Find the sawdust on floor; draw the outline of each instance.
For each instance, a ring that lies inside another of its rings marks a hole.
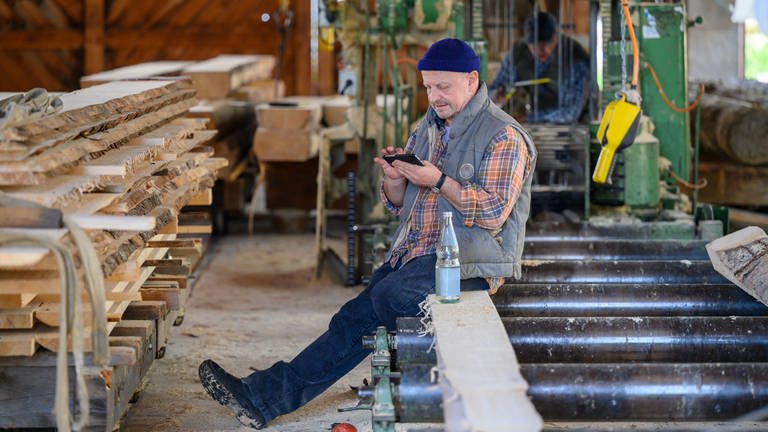
[[[207,253],[211,254],[209,261],[193,288],[182,325],[172,329],[165,357],[155,361],[148,375],[146,386],[121,422],[121,431],[131,432],[166,431],[225,431],[248,430],[236,421],[229,410],[210,399],[200,386],[197,370],[199,363],[207,358],[212,358],[233,374],[241,376],[249,374],[251,370],[267,368],[276,361],[290,359],[325,330],[332,314],[345,302],[361,291],[362,286],[348,288],[334,284],[330,278],[314,279],[314,236],[310,234],[286,235],[229,236],[217,239]],[[337,408],[354,405],[357,400],[349,385],[360,385],[363,379],[370,376],[370,360],[368,359],[309,404],[293,413],[277,418],[265,431],[329,431],[333,422],[351,422],[362,432],[371,430],[370,411],[337,412]]]

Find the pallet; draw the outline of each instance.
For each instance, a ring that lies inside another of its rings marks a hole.
[[[155,358],[157,350],[155,321],[144,320],[140,321],[125,321],[115,326],[109,339],[112,361],[104,370],[95,366],[87,354],[84,372],[90,403],[90,422],[83,431],[111,431],[118,425],[118,421],[126,411],[135,392],[140,389],[141,383]],[[55,428],[56,419],[53,413],[56,385],[56,353],[40,353],[31,357],[0,357],[0,376],[5,377],[0,390],[0,429],[11,428]],[[71,405],[76,396],[73,384],[74,364],[70,353],[68,369],[70,377],[69,399]]]

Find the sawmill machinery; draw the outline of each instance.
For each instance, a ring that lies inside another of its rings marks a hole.
[[[554,148],[550,162],[543,158],[550,181],[537,177],[538,192],[566,191],[583,194],[583,216],[564,222],[531,222],[527,229],[522,280],[510,281],[492,298],[514,348],[534,406],[547,423],[545,430],[641,430],[715,431],[768,430],[763,420],[768,402],[768,362],[768,309],[713,270],[703,245],[727,231],[727,216],[720,209],[697,204],[697,125],[691,135],[691,113],[697,123],[696,102],[689,104],[686,57],[686,33],[690,24],[683,2],[602,1],[589,1],[591,67],[595,81],[602,66],[602,94],[592,93],[588,125],[524,125],[551,136],[563,136],[582,152],[562,156],[573,147]],[[351,409],[371,409],[374,431],[393,431],[395,423],[443,422],[442,400],[432,338],[419,320],[403,318],[396,329],[381,328],[362,343],[372,351],[370,382],[358,389],[359,405]],[[616,155],[604,184],[591,181],[601,149],[598,114],[631,84],[627,73],[637,66],[636,103],[642,113],[631,143]],[[355,227],[370,230],[370,243],[386,250],[387,224],[361,215],[362,205],[356,205]],[[361,199],[360,187],[375,191],[373,183],[361,182],[367,168],[361,165],[358,178],[350,177],[350,200]],[[572,169],[575,162],[582,171],[582,189],[560,180],[559,173]],[[384,132],[378,145],[371,137],[370,151],[376,151],[383,142],[401,145],[402,129],[390,139]],[[372,212],[377,195],[370,194],[368,208]],[[627,34],[627,21],[633,28],[635,43]],[[683,191],[681,184],[692,190],[692,201]],[[361,149],[361,162],[372,158]]]
[[[626,20],[622,0],[582,0],[588,4],[591,84],[587,106],[588,122],[567,124],[524,123],[533,137],[539,153],[532,190],[532,212],[575,210],[567,215],[585,224],[613,224],[628,237],[671,239],[716,238],[727,230],[727,215],[721,208],[699,205],[696,198],[700,184],[696,174],[697,148],[689,128],[695,103],[688,105],[686,42],[687,27],[693,23],[688,19],[683,2],[627,2],[630,19]],[[505,22],[513,32],[511,16],[521,11],[513,9],[518,2],[496,2],[496,6],[484,9],[486,2],[465,0],[421,0],[327,1],[323,4],[330,13],[342,47],[339,83],[355,101],[347,116],[360,142],[357,170],[347,174],[345,187],[347,203],[347,263],[338,258],[335,268],[345,268],[347,286],[363,282],[382,261],[396,223],[381,207],[378,194],[379,172],[368,163],[385,145],[405,146],[407,135],[420,113],[415,62],[428,44],[445,37],[465,38],[479,52],[483,67],[481,77],[487,80],[488,45],[484,32],[488,14],[499,13],[499,5],[506,9],[496,22]],[[635,63],[638,69],[636,91],[641,112],[632,144],[616,154],[610,174],[602,184],[592,181],[602,146],[598,138],[602,109],[618,94],[627,90]],[[632,23],[635,44],[627,35],[627,21]],[[691,199],[680,186],[692,187]],[[602,81],[602,92],[593,84]]]
[[[689,20],[683,2],[668,2],[662,3],[603,1],[593,7],[593,16],[597,13],[602,28],[603,50],[603,101],[613,101],[616,95],[636,94],[634,103],[641,109],[642,117],[638,122],[634,140],[615,155],[613,171],[606,174],[597,155],[606,149],[605,140],[599,142],[600,132],[593,122],[590,149],[590,169],[594,179],[585,190],[585,215],[587,220],[601,211],[600,205],[614,208],[625,206],[626,213],[636,219],[652,223],[662,220],[675,220],[681,222],[659,232],[659,238],[689,238],[692,234],[711,238],[722,234],[723,230],[717,229],[717,222],[705,222],[692,233],[690,227],[700,219],[706,221],[718,220],[727,230],[727,217],[718,209],[709,208],[705,215],[697,203],[697,190],[705,185],[698,180],[698,99],[689,105],[686,45],[687,29],[702,19]],[[692,137],[690,124],[692,111],[695,117],[696,126]],[[692,200],[681,189],[681,185],[690,188]],[[623,106],[633,106],[625,102]]]

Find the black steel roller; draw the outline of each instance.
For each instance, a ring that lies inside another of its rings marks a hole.
[[[699,240],[659,240],[573,239],[544,239],[533,237],[528,237],[525,242],[522,259],[537,260],[679,260],[685,259],[692,260],[709,260],[705,247],[707,241]]]
[[[519,363],[566,363],[669,362],[689,363],[710,362],[764,362],[768,360],[768,317],[590,317],[568,318],[514,318],[506,317],[502,320]],[[433,338],[429,336],[423,337],[418,334],[419,322],[400,319],[398,323],[399,328],[395,339],[398,363],[436,363],[435,351],[430,349]]]
[[[655,284],[728,284],[728,280],[714,270],[710,262],[701,260],[655,261],[553,261],[523,260],[522,277],[519,282],[526,283],[552,283]],[[516,283],[511,279],[509,283]]]
[[[732,284],[693,285],[633,284],[528,284],[516,283],[502,286],[491,298],[501,316],[557,316],[566,317],[591,316],[768,316],[768,308],[738,287]]]
[[[768,317],[582,317],[578,318],[502,318],[503,322],[520,363],[575,363],[666,362],[692,363],[709,362],[768,362]]]
[[[528,394],[538,412],[548,421],[594,420],[667,421],[713,420],[730,419],[768,405],[768,364],[732,364],[543,364],[521,365],[521,373],[529,384]],[[401,422],[442,421],[441,395],[439,391],[426,391],[434,386],[430,379],[431,365],[403,365],[398,410]],[[419,411],[411,410],[410,406],[419,406]],[[403,385],[407,391],[403,399]]]

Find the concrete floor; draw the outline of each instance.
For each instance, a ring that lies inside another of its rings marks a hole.
[[[325,330],[332,314],[346,301],[357,294],[363,287],[346,288],[324,280],[313,280],[315,243],[313,234],[287,235],[271,235],[229,236],[217,239],[208,250],[210,260],[195,285],[188,303],[183,325],[173,328],[165,357],[155,361],[148,375],[148,383],[121,423],[121,431],[132,432],[165,431],[229,431],[252,430],[241,426],[227,409],[209,398],[200,385],[197,370],[199,363],[206,358],[212,358],[234,375],[245,376],[253,369],[267,368],[277,361],[290,359]],[[302,409],[275,420],[265,431],[329,431],[333,422],[351,422],[361,431],[371,431],[370,411],[337,412],[337,407],[354,405],[357,396],[348,387],[361,384],[363,379],[370,376],[370,360],[366,359],[360,366]]]

